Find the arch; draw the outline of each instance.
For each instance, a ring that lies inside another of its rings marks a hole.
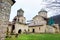
[[[32,31],[34,34],[35,30],[35,29],[33,29]]]
[[[19,28],[18,33],[21,34],[22,30],[20,29]]]
[[[12,34],[15,29],[15,25],[12,25],[12,29],[11,32]]]
[[[12,25],[12,30],[16,29],[15,28],[15,25]]]

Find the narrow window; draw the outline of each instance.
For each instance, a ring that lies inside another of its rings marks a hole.
[[[32,31],[34,34],[35,30],[35,29],[33,29]]]
[[[30,31],[28,28],[28,33]]]
[[[40,31],[40,26],[39,29]]]
[[[18,21],[19,23],[19,18]]]

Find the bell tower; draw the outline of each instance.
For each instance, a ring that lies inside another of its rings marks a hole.
[[[24,15],[24,11],[21,9],[20,8],[17,12],[17,16],[23,16]]]
[[[41,9],[38,13],[38,15],[43,16],[41,17],[47,18],[47,11],[45,9]]]
[[[17,12],[17,22],[24,23],[25,23],[25,19],[26,20],[24,16],[24,11],[21,9],[20,8]]]

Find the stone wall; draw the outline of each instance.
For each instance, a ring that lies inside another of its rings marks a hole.
[[[15,34],[16,32],[17,34],[20,29],[22,34],[23,33],[26,31],[27,33],[28,29],[28,25],[16,23],[15,26]]]
[[[0,1],[0,40],[4,40],[5,37],[6,36],[6,29],[8,25],[7,25],[9,20],[9,15],[10,15],[11,5],[12,5],[11,3],[14,3],[10,0],[9,2],[8,0],[2,0]],[[10,3],[10,2],[12,2]]]
[[[46,33],[55,33],[55,28],[49,25],[47,25],[46,28]]]
[[[29,28],[29,32],[33,33],[45,33],[46,25],[40,25],[38,26],[30,26]],[[34,32],[33,31],[34,28]]]

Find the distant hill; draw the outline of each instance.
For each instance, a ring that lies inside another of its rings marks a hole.
[[[60,15],[55,15],[57,16],[50,17],[54,19],[55,23],[60,25]]]

